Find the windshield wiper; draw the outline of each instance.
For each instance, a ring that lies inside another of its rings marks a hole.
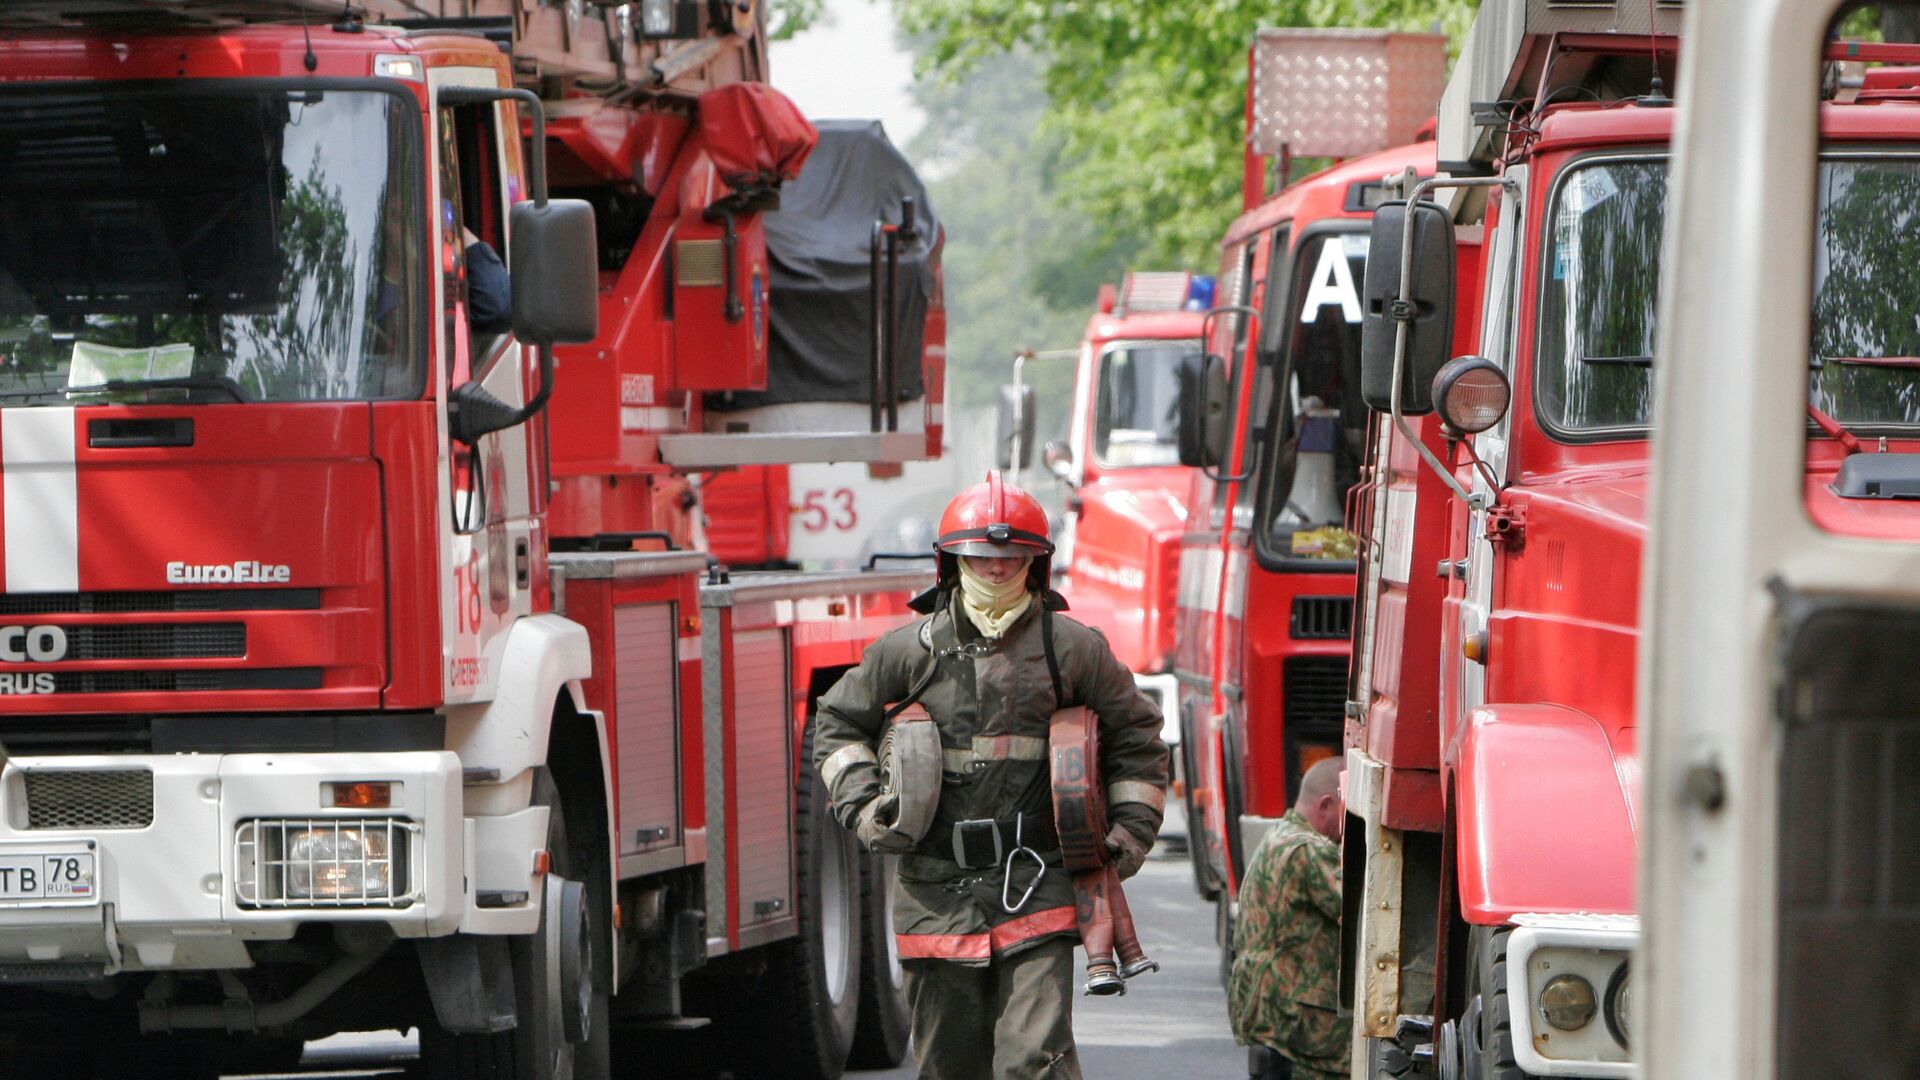
[[[230,376],[194,376],[145,379],[115,379],[97,384],[36,389],[24,389],[0,392],[0,399],[13,399],[44,396],[135,392],[152,389],[218,390],[229,395],[237,402],[246,403],[251,401],[240,384]]]
[[[1584,363],[1589,364],[1635,366],[1651,366],[1653,362],[1653,357],[1648,355],[1595,356],[1583,355],[1579,359]]]
[[[1863,452],[1865,448],[1863,443],[1834,418],[1810,402],[1807,406],[1807,413],[1816,425],[1829,437],[1840,443],[1849,455]]]
[[[1920,357],[1912,356],[1859,357],[1853,356],[1834,356],[1832,357],[1816,357],[1813,366],[1817,369],[1829,363],[1851,366],[1880,366],[1887,367],[1920,368]]]

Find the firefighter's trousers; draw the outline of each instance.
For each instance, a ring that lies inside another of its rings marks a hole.
[[[913,1016],[913,1046],[920,1080],[1082,1080],[1072,1029],[1072,1003],[1074,992],[1074,938],[1052,938],[1007,957],[995,957],[985,966],[970,966],[943,960],[904,961],[905,985]]]

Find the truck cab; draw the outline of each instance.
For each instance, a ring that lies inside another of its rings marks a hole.
[[[1169,746],[1178,746],[1173,659],[1179,540],[1187,516],[1188,472],[1179,462],[1179,389],[1184,372],[1198,366],[1204,309],[1209,304],[1213,280],[1184,273],[1129,272],[1118,291],[1104,289],[1099,310],[1090,318],[1078,349],[1068,354],[1076,362],[1068,436],[1045,444],[1044,465],[1068,490],[1060,533],[1057,584],[1078,619],[1100,629],[1142,689],[1163,709]]]
[[[1458,1075],[1628,1076],[1634,1067],[1638,844],[1645,816],[1632,664],[1642,645],[1640,558],[1648,540],[1648,469],[1657,369],[1685,358],[1655,349],[1661,267],[1679,262],[1663,240],[1667,219],[1677,16],[1630,5],[1578,13],[1485,5],[1442,113],[1440,151],[1451,175],[1429,188],[1449,209],[1393,207],[1376,221],[1366,345],[1371,404],[1384,414],[1374,458],[1380,471],[1358,640],[1371,642],[1348,746],[1348,952],[1360,1061],[1376,1076],[1412,1059]],[[1901,185],[1906,166],[1866,148],[1911,139],[1909,112],[1864,89],[1823,105],[1824,259],[1815,280],[1815,357],[1793,428],[1816,416],[1803,466],[1807,514],[1844,531],[1900,533],[1910,515],[1893,503],[1846,496],[1834,476],[1855,425],[1896,435],[1909,374],[1885,357],[1887,329],[1847,266],[1886,255],[1840,208],[1864,204],[1832,196]],[[1485,249],[1484,286],[1477,298],[1434,272],[1461,226],[1475,229]],[[1457,334],[1427,310],[1478,323],[1475,353],[1448,361]]]
[[[1319,114],[1313,83],[1285,73],[1312,69],[1286,62],[1293,56],[1350,53],[1387,68],[1389,52],[1401,60],[1395,78],[1426,81],[1436,93],[1444,43],[1436,36],[1340,31],[1263,31],[1253,51],[1258,114],[1268,126],[1311,121],[1318,126],[1274,141],[1274,152],[1347,157],[1272,194],[1256,194],[1223,238],[1219,296],[1207,339],[1209,356],[1188,387],[1189,512],[1181,546],[1176,671],[1197,888],[1218,903],[1216,923],[1224,956],[1230,948],[1233,907],[1247,860],[1267,828],[1290,808],[1304,769],[1342,751],[1358,523],[1355,517],[1370,416],[1358,393],[1368,221],[1390,182],[1410,170],[1431,176],[1434,144],[1413,141],[1426,116],[1402,110],[1389,118],[1385,100],[1342,100],[1345,120]],[[1418,101],[1423,91],[1389,80],[1403,97]],[[1386,149],[1369,141],[1389,133],[1401,143]]]
[[[0,10],[0,421],[0,741],[0,976],[11,1066],[26,1075],[132,1073],[163,1060],[176,1077],[282,1070],[305,1040],[338,1032],[417,1028],[430,1073],[469,1078],[607,1076],[614,1020],[659,1053],[676,1034],[717,1031],[704,1056],[748,1073],[836,1078],[851,1060],[891,1067],[906,1052],[906,1005],[885,911],[890,867],[862,859],[806,765],[811,705],[879,634],[903,622],[924,572],[729,574],[697,548],[695,473],[744,464],[919,461],[938,451],[937,394],[916,393],[926,354],[881,342],[870,355],[829,348],[858,401],[768,363],[766,212],[807,160],[817,133],[767,82],[762,5],[567,8],[494,0],[432,6],[404,0],[16,0]],[[708,406],[779,381],[818,388],[827,420],[798,424],[787,401],[738,428]],[[894,266],[916,229],[909,209],[831,235]]]

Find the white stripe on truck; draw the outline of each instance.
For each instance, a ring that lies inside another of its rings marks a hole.
[[[5,588],[7,592],[78,592],[78,517],[75,416],[73,407],[31,407],[10,409],[0,419],[0,488],[4,489]]]

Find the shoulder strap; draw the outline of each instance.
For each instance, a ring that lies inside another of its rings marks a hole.
[[[883,727],[893,721],[897,716],[916,703],[924,695],[938,673],[938,660],[937,651],[928,646],[929,661],[926,669],[900,701],[889,707],[883,712]],[[917,636],[924,645],[928,644],[927,633],[937,615],[937,610],[935,614],[927,616]]]
[[[1055,709],[1068,708],[1068,701],[1054,646],[1053,625],[1053,610],[1043,602],[1040,613],[1043,644],[1043,649],[1055,698]]]

